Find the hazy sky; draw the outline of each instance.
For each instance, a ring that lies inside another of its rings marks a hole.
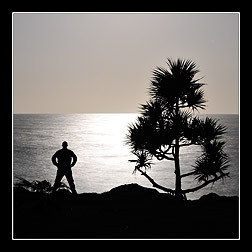
[[[151,79],[153,69],[158,66],[166,66],[166,60],[169,56],[174,59],[181,58],[190,58],[198,64],[200,71],[195,77],[205,77],[201,80],[207,84],[204,88],[207,101],[206,109],[200,113],[238,113],[239,97],[239,13],[233,13],[77,13],[13,13],[13,95],[14,113],[89,113],[138,112],[139,105],[146,102],[149,98],[148,89]]]

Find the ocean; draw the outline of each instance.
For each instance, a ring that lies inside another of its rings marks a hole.
[[[68,148],[74,151],[78,158],[77,163],[72,169],[77,191],[79,193],[86,193],[90,192],[101,193],[123,184],[138,183],[139,185],[152,188],[152,186],[148,180],[139,173],[133,174],[134,164],[127,160],[136,158],[131,153],[129,148],[125,143],[125,137],[127,130],[129,124],[135,122],[138,114],[125,113],[121,114],[112,113],[110,114],[13,114],[13,164],[12,168],[13,180],[14,186],[19,177],[30,181],[37,180],[47,180],[53,183],[55,178],[57,168],[52,164],[51,159],[52,155],[60,148],[63,141],[68,141]],[[213,114],[208,116],[218,119],[220,123],[224,124],[227,128],[227,132],[224,137],[226,143],[225,150],[230,157],[230,168],[229,166],[230,177],[210,185],[196,192],[187,194],[188,199],[198,199],[203,195],[213,192],[220,195],[231,196],[239,195],[239,115],[225,115]],[[175,181],[174,172],[174,163],[171,161],[159,161],[154,158],[152,168],[146,172],[159,184],[173,189]],[[201,154],[200,146],[180,147],[180,162],[182,174],[190,171],[196,159]],[[197,183],[192,176],[182,179],[182,189],[194,187]],[[65,178],[62,180],[67,183]],[[207,115],[201,115],[202,118]]]

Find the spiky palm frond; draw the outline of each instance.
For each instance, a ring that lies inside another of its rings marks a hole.
[[[179,103],[181,107],[190,107],[194,109],[204,108],[204,104],[206,101],[204,98],[204,92],[200,88],[205,84],[201,83],[197,83],[199,79],[195,80],[194,78],[195,74],[199,72],[196,66],[196,63],[191,60],[183,60],[179,59],[176,61],[168,58],[167,64],[169,68],[168,70],[162,67],[157,67],[153,72],[150,90],[150,95],[156,100],[160,100],[166,104],[167,109],[172,110],[177,102]]]
[[[193,166],[194,170],[194,175],[196,175],[195,179],[199,181],[197,182],[207,181],[212,177],[216,177],[218,176],[222,178],[223,178],[229,175],[229,173],[225,172],[226,170],[229,166],[229,156],[225,153],[223,149],[226,142],[222,141],[215,140],[205,143],[203,146],[203,153],[196,161],[195,165]]]
[[[142,114],[145,119],[146,123],[152,125],[152,129],[157,132],[161,133],[164,131],[165,123],[165,119],[164,114],[165,116],[165,110],[164,106],[161,102],[157,101],[150,101],[143,105],[141,105],[142,113]]]
[[[204,144],[205,142],[209,142],[219,138],[224,134],[226,133],[227,128],[223,124],[219,123],[219,121],[220,120],[209,117],[204,118],[206,119],[201,119],[197,117],[193,118],[190,124],[189,129],[186,135],[187,139],[191,140],[192,144]]]
[[[176,101],[176,86],[172,78],[172,76],[170,72],[166,69],[165,68],[157,67],[153,72],[153,74],[150,89],[149,87],[149,92],[152,98],[157,101],[160,101],[166,104],[166,108],[167,107],[172,110],[174,105]]]
[[[157,147],[158,149],[163,142],[163,130],[161,130],[161,127],[160,122],[157,121],[152,118],[142,117],[138,117],[136,123],[128,126],[128,132],[126,135],[126,143],[130,146],[133,151],[142,150],[148,150],[150,153],[155,154]]]
[[[205,109],[205,105],[206,101],[204,98],[204,90],[199,88],[192,90],[189,92],[188,93],[186,101],[189,108],[190,108],[194,109],[192,110]]]
[[[172,74],[175,78],[178,77],[178,78],[185,77],[189,80],[191,80],[194,78],[195,74],[199,72],[199,70],[195,62],[189,59],[182,59],[178,58],[177,60],[173,60],[172,58],[168,58],[167,60],[167,64]]]
[[[145,170],[150,169],[152,164],[154,164],[150,161],[152,160],[152,156],[148,151],[144,150],[138,150],[131,152],[138,158],[135,160],[129,160],[130,162],[134,162],[136,163],[135,168],[133,172],[134,173],[139,169],[144,168]]]
[[[165,110],[164,104],[158,101],[154,101],[150,100],[151,101],[146,102],[146,104],[142,104],[141,107],[141,114],[145,117],[151,120],[153,120],[157,121],[161,119],[163,114]]]
[[[182,137],[183,139],[186,133],[189,129],[190,122],[191,120],[192,114],[190,110],[182,110],[177,113],[178,114],[171,113],[167,113],[163,115],[163,127],[161,132],[160,130],[160,132],[162,136],[162,143],[168,145],[172,143],[176,138],[180,139]]]
[[[141,149],[145,149],[146,148],[147,138],[147,134],[152,132],[151,131],[150,124],[149,126],[146,122],[146,119],[143,117],[138,117],[135,123],[129,124],[128,129],[128,131],[126,135],[126,144],[128,144],[132,149],[134,151]]]
[[[143,106],[143,116],[137,118],[137,120],[135,123],[128,126],[128,132],[126,135],[126,143],[134,150],[147,150],[154,155],[156,154],[157,148],[160,152],[160,147],[163,146],[169,147],[177,137],[179,138],[184,136],[188,132],[189,124],[192,115],[190,111],[188,110],[179,111],[176,115],[172,113],[163,113],[163,111],[160,104],[156,102],[150,102]]]
[[[203,119],[201,122],[200,129],[200,135],[201,139],[207,142],[211,141],[212,140],[220,138],[223,134],[225,134],[227,129],[226,126],[222,125],[219,121],[220,120],[209,117],[206,117],[204,121]]]

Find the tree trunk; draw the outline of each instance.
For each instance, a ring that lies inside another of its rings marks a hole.
[[[179,147],[180,149],[179,142],[179,137],[180,135],[179,128],[177,128],[178,131],[176,135],[177,135],[175,139],[175,151],[174,155],[175,169],[175,197],[179,199],[183,199],[183,197],[181,187],[181,180],[180,171],[179,154]],[[178,120],[179,112],[179,99],[177,99],[175,112],[176,118],[175,120]],[[177,124],[176,122],[175,125]]]
[[[174,160],[175,164],[175,194],[176,198],[181,199],[183,198],[181,186],[181,178],[180,171],[179,154],[179,139],[176,139],[175,146]]]

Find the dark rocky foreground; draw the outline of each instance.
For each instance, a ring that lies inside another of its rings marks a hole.
[[[53,195],[44,193],[30,192],[20,187],[14,188],[13,210],[13,234],[14,238],[33,238],[42,239],[67,238],[86,239],[94,238],[98,239],[103,238],[130,238],[150,239],[148,238],[171,239],[177,238],[188,239],[210,239],[222,239],[226,238],[239,239],[239,201],[237,196],[231,197],[219,196],[215,194],[209,194],[202,197],[198,200],[178,202],[170,196],[164,193],[160,193],[156,190],[143,187],[136,184],[130,184],[114,188],[108,192],[100,194],[92,193],[85,193],[74,196],[65,190],[60,191]]]

